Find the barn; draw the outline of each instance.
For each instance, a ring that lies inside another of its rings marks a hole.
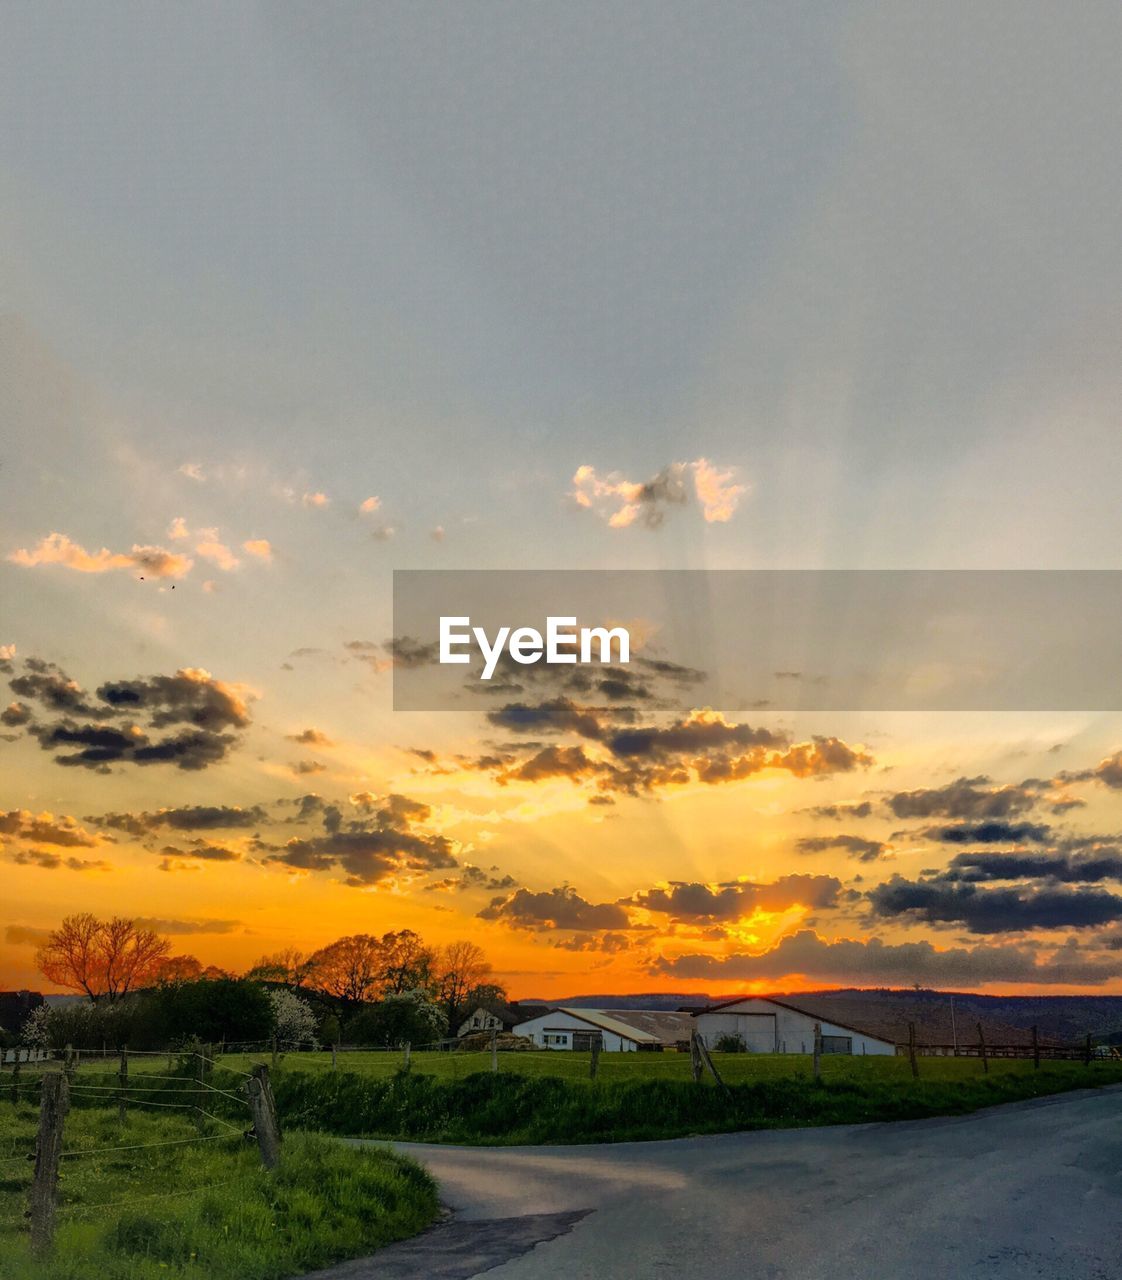
[[[819,1024],[822,1039],[821,1048],[823,1053],[862,1055],[894,1055],[896,1050],[893,1042],[852,1026],[825,1020],[792,1002],[768,997],[744,997],[714,1005],[693,1014],[696,1030],[708,1048],[713,1049],[722,1037],[738,1037],[749,1052],[764,1053],[814,1053],[814,1025]]]
[[[602,1010],[559,1006],[514,1027],[515,1034],[526,1037],[542,1048],[587,1051],[597,1039],[606,1052],[655,1051],[675,1047],[680,1040],[688,1040],[693,1025],[689,1014],[644,1010]]]

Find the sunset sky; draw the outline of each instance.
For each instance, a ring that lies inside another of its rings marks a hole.
[[[9,6],[0,51],[0,424],[0,865],[0,987],[39,987],[34,946],[64,914],[84,910],[156,921],[178,950],[235,970],[286,946],[310,950],[346,933],[413,928],[431,942],[478,941],[514,997],[651,990],[719,993],[857,984],[1122,993],[1122,714],[814,712],[697,705],[666,635],[643,636],[625,689],[580,688],[542,675],[467,712],[394,712],[391,587],[394,568],[1119,568],[1122,169],[1115,118],[1117,5],[844,5],[686,5],[640,4]],[[810,678],[790,661],[776,683]]]

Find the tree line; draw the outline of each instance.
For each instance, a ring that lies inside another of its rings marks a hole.
[[[79,1005],[52,1006],[37,1017],[34,1032],[42,1038],[70,1043],[148,1043],[160,1047],[192,1034],[211,1041],[263,1040],[274,1034],[288,1040],[377,1044],[426,1043],[454,1034],[463,1020],[480,1005],[494,1009],[506,1002],[506,990],[493,980],[491,966],[480,946],[467,940],[433,947],[410,929],[344,936],[308,954],[294,949],[263,956],[243,974],[203,964],[192,955],[173,955],[171,941],[154,928],[125,917],[101,919],[88,912],[67,916],[36,951],[39,970],[50,983],[85,997]]]

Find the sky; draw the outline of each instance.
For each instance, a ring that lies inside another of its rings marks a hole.
[[[411,927],[433,942],[478,941],[515,997],[656,989],[724,993],[857,984],[1122,993],[1122,718],[1116,712],[803,712],[696,704],[664,634],[647,637],[623,691],[535,679],[471,712],[394,712],[393,569],[1117,569],[1122,163],[1117,145],[1122,12],[1108,4],[604,4],[62,5],[11,8],[0,48],[0,675],[1,986],[39,987],[34,948],[63,915],[83,909],[155,921],[181,951],[235,970],[285,946],[310,950],[342,934]]]

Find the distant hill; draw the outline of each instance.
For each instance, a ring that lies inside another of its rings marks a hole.
[[[853,989],[790,993],[770,992],[828,1020],[838,1021],[901,1043],[908,1039],[908,1022],[915,1022],[918,1041],[931,1044],[974,1043],[977,1039],[977,1023],[982,1022],[988,1040],[995,1044],[1028,1043],[1035,1025],[1042,1042],[1072,1044],[1090,1034],[1097,1043],[1122,1043],[1122,996],[1076,995],[993,996],[967,992],[905,989]],[[546,1000],[524,1000],[519,1003],[579,1008],[668,1010],[703,1007],[732,997],[669,993],[595,994]],[[954,1024],[950,1016],[953,995]]]

